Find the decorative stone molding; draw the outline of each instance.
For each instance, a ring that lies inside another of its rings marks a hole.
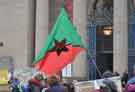
[[[88,20],[90,21],[94,20],[95,21],[99,23],[97,24],[107,24],[105,23],[109,24],[113,24],[112,23],[113,16],[112,18],[113,12],[113,0],[88,0],[88,14],[87,12],[88,16]]]

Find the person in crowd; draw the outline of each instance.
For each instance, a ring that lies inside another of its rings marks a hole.
[[[16,78],[13,79],[9,82],[10,86],[10,88],[11,92],[27,92],[27,87],[21,84],[21,82]]]
[[[125,71],[122,76],[122,80],[121,78],[122,83],[122,87],[125,87],[127,83],[128,79],[128,72]]]
[[[117,71],[116,73],[115,71],[114,76],[120,76],[120,75]]]
[[[133,77],[127,81],[127,84],[135,84],[135,64],[133,67]]]
[[[48,87],[45,82],[43,76],[41,74],[37,74],[33,79],[29,80],[28,91],[29,92],[41,92],[44,88]]]
[[[60,83],[60,82],[57,76],[50,76],[52,77],[48,78],[49,88],[44,92],[69,92],[67,87],[61,84]]]
[[[100,92],[118,92],[116,84],[110,79],[107,78],[109,78],[114,76],[114,75],[111,71],[107,70],[107,71],[103,73],[103,78],[105,78],[103,81],[104,86],[101,86],[100,88]]]
[[[126,90],[129,92],[135,92],[135,64],[133,67],[133,77],[127,81]]]
[[[63,83],[64,86],[68,88],[68,92],[74,92],[74,87],[73,83]]]
[[[113,81],[109,79],[105,79],[104,81],[103,79],[103,82],[105,86],[104,89],[106,90],[103,92],[119,92],[117,90],[117,86],[116,85]]]
[[[109,70],[108,70],[104,72],[102,76],[104,78],[114,77],[113,76],[115,75]]]

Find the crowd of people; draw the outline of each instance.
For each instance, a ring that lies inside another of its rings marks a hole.
[[[33,77],[33,78],[29,80],[27,85],[23,85],[17,78],[11,78],[10,82],[9,80],[10,88],[11,92],[75,92],[74,87],[72,81],[71,83],[63,81],[62,81],[60,77],[55,75],[56,76],[52,76],[45,78],[44,78],[42,74],[37,74],[37,75]],[[107,71],[102,75],[104,79],[107,79],[103,81],[106,86],[101,86],[99,91],[97,92],[118,92],[115,83],[112,82],[114,81],[108,80],[107,80],[108,78],[116,76],[120,76],[117,72],[113,73],[109,71]],[[121,78],[121,80],[122,86],[124,90],[122,91],[127,92],[135,92],[135,70],[134,68],[133,75],[134,75],[133,77],[129,79],[128,74],[126,71]]]
[[[11,86],[10,87],[11,92],[74,92],[74,90],[71,82],[70,84],[68,83],[64,83],[66,82],[61,81],[59,77],[55,75],[56,76],[51,76],[47,78],[44,79],[43,75],[39,74],[37,75],[33,78],[29,80],[27,85],[22,85],[20,81],[16,78],[12,78],[10,82],[9,82]]]
[[[131,78],[129,78],[128,74],[129,76],[128,72],[124,72],[122,76],[121,77],[121,82],[122,86],[121,84],[123,92],[135,92],[135,69],[134,67],[133,71],[132,75],[133,74]],[[117,88],[114,82],[110,80],[105,80],[105,82],[103,82],[107,85],[105,87],[101,87],[101,88],[100,92],[118,92]],[[103,73],[103,77],[104,79],[116,76],[120,76],[120,74],[116,72],[114,73],[113,73],[110,71],[105,71],[107,72]]]

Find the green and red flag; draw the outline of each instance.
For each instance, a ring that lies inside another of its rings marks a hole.
[[[64,7],[62,7],[59,15],[54,26],[53,27],[50,34],[47,39],[43,47],[33,63],[35,67],[37,67],[43,72],[48,75],[56,74],[60,72],[66,65],[72,63],[77,55],[79,53],[84,50],[83,45],[81,39],[71,21],[69,20],[68,15]]]

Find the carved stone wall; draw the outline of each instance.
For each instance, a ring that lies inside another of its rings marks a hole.
[[[108,25],[112,24],[113,18],[113,0],[88,0],[88,21],[93,21],[97,22],[95,23],[99,25],[104,24],[102,25],[110,24]]]
[[[1,47],[0,48],[0,56],[11,56],[13,57],[15,62],[15,66],[25,66],[31,63],[33,59],[33,48],[34,44],[33,43],[33,39],[34,23],[34,2],[33,2],[34,0],[0,0],[0,35],[0,42],[2,42],[5,44]]]

